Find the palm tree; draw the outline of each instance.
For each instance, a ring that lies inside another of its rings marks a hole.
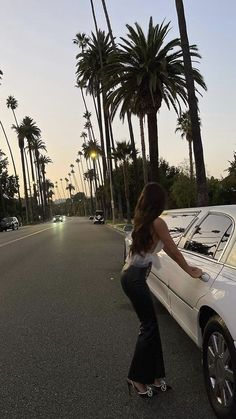
[[[84,153],[84,157],[87,159],[89,159],[91,158],[93,162],[93,168],[96,174],[96,177],[99,179],[96,166],[96,158],[99,158],[97,157],[102,156],[102,150],[97,141],[95,140],[90,140],[86,143],[84,143],[83,142],[82,147]],[[102,175],[100,170],[100,176],[102,180]]]
[[[18,103],[14,96],[11,96],[11,95],[7,98],[6,102],[7,108],[10,108],[12,110],[14,118],[16,125],[18,125],[17,119],[16,117],[15,110],[18,106]]]
[[[78,155],[80,156],[80,162],[82,170],[82,173],[84,173],[83,159],[82,159],[84,156],[82,151],[78,151]],[[88,195],[87,186],[86,188],[86,183],[84,183],[85,190],[85,194]]]
[[[125,192],[126,203],[127,215],[127,222],[131,224],[131,220],[130,199],[129,183],[128,174],[128,168],[129,160],[132,156],[132,149],[131,144],[127,143],[126,144],[126,140],[121,142],[117,142],[117,146],[115,151],[113,152],[113,156],[117,158],[117,160],[121,162],[122,164],[124,182]]]
[[[61,178],[60,177],[61,186],[64,198],[65,196],[66,198],[66,195],[63,183],[63,179]]]
[[[24,133],[24,135],[27,140],[29,152],[31,168],[31,174],[33,183],[34,197],[36,207],[37,209],[37,195],[35,179],[35,175],[34,171],[32,147],[31,147],[33,139],[35,138],[39,138],[41,133],[41,131],[37,126],[33,119],[27,116],[23,119],[23,120],[21,124],[22,129]]]
[[[25,197],[26,215],[26,220],[28,224],[29,219],[31,222],[32,217],[31,210],[29,204],[28,192],[27,188],[26,171],[25,167],[24,150],[25,131],[22,126],[18,126],[14,125],[12,127],[15,131],[17,134],[18,139],[18,143],[20,150],[22,169],[23,176],[24,190]]]
[[[108,61],[110,56],[114,52],[108,35],[103,31],[98,30],[96,35],[92,33],[86,49],[84,52],[80,53],[76,56],[77,62],[77,69],[76,73],[78,82],[82,82],[86,87],[88,93],[95,96],[97,101],[97,111],[101,145],[103,156],[102,158],[103,162],[103,175],[106,179],[106,169],[105,146],[103,136],[103,131],[102,127],[103,123],[102,118],[102,112],[103,114],[106,143],[106,150],[108,155],[111,150],[109,128],[109,111],[106,107],[106,90],[103,84],[102,70]],[[103,86],[102,93],[102,102],[101,99],[101,86]]]
[[[69,194],[72,201],[72,196],[71,192],[76,189],[75,188],[70,182],[66,188],[69,192]]]
[[[153,25],[152,17],[150,18],[148,32],[146,37],[142,29],[136,22],[134,27],[126,25],[128,30],[127,39],[121,38],[123,42],[119,51],[113,56],[113,60],[106,69],[106,80],[108,80],[110,89],[116,89],[110,91],[108,101],[112,107],[114,113],[121,103],[121,113],[124,114],[130,109],[130,104],[142,115],[147,115],[149,147],[150,163],[150,180],[158,180],[158,175],[159,153],[158,146],[157,113],[164,101],[168,108],[173,107],[177,113],[181,108],[181,101],[186,104],[187,102],[187,95],[183,61],[183,56],[179,39],[174,39],[165,45],[164,44],[167,35],[170,29],[170,24]],[[193,70],[195,80],[202,88],[206,88],[203,78],[197,69]],[[192,57],[200,57],[195,46],[191,46],[190,48]],[[112,76],[116,74],[116,79]]]
[[[84,181],[83,183],[83,181],[80,168],[80,163],[79,165],[80,161],[80,158],[79,160],[77,157],[76,162],[78,166],[79,176],[82,190],[85,195]]]
[[[193,181],[193,171],[194,173],[193,166],[193,162],[192,143],[193,143],[192,130],[191,120],[190,118],[189,111],[185,111],[187,112],[184,112],[178,117],[177,122],[177,126],[175,132],[181,132],[181,138],[185,137],[188,143],[189,149],[189,154],[190,174],[190,180]]]
[[[82,191],[84,195],[83,201],[84,209],[84,214],[86,217],[87,212],[86,207],[86,186],[83,178],[82,177],[80,166],[81,161],[78,157],[76,160],[76,162],[78,166],[79,175]],[[78,154],[80,153],[79,151]]]
[[[132,157],[134,165],[134,172],[136,177],[138,177],[137,158],[133,129],[131,119],[131,113],[129,109],[127,112],[127,118],[130,136],[130,140],[132,148]],[[102,4],[107,24],[109,35],[112,43],[113,49],[116,53],[118,49],[116,43],[115,45],[115,40],[113,35],[110,21],[107,9],[105,0],[102,0]],[[146,155],[145,157],[145,161],[143,158],[144,176],[144,182],[146,183],[145,178],[146,180],[146,169],[145,165]],[[141,134],[141,142],[142,140],[142,132]],[[142,121],[139,123],[142,124]],[[142,149],[143,151],[143,146]]]
[[[73,204],[72,191],[76,189],[75,188],[72,184],[73,183],[68,183],[68,186],[66,188],[69,192],[69,194],[71,202],[71,205],[72,215],[74,212]]]
[[[205,168],[203,151],[200,126],[198,114],[198,109],[197,100],[195,92],[194,77],[194,71],[192,67],[191,56],[188,38],[183,2],[182,0],[175,0],[178,19],[179,28],[181,40],[181,44],[183,52],[184,68],[186,80],[187,89],[188,93],[188,98],[189,112],[192,126],[193,146],[195,159],[198,205],[203,206],[208,204],[208,199],[207,184]]]
[[[83,52],[87,45],[89,41],[89,37],[84,33],[77,33],[74,39],[73,38],[73,43],[79,46],[79,48],[81,48]]]
[[[35,156],[36,170],[37,175],[38,179],[38,184],[40,197],[41,201],[42,209],[42,214],[44,220],[45,218],[45,208],[44,204],[43,193],[42,178],[40,168],[40,155],[39,151],[42,150],[47,151],[45,144],[40,138],[38,138],[36,137],[31,140],[31,149],[34,153]]]
[[[70,164],[71,169],[71,173],[73,177],[75,185],[77,189],[77,192],[79,192],[79,188],[77,180],[75,174],[74,168],[74,164]]]
[[[45,155],[40,155],[39,158],[40,171],[42,175],[42,189],[43,193],[46,216],[47,218],[47,205],[49,205],[47,194],[47,188],[48,190],[46,183],[46,165],[53,162],[52,161],[51,158]]]
[[[92,215],[94,212],[93,194],[92,191],[92,184],[96,176],[94,169],[89,169],[88,171],[84,173],[84,179],[88,181],[90,186],[90,194],[91,210]]]
[[[7,107],[12,109],[16,125],[18,125],[15,113],[14,111],[17,107],[18,106],[17,101],[13,96],[9,96],[6,103],[7,103]],[[0,124],[2,128],[8,146],[12,161],[14,172],[16,178],[19,179],[19,177],[17,174],[16,167],[13,155],[5,130],[1,121],[0,120]],[[22,210],[21,199],[20,195],[19,182],[17,182],[17,187],[18,195],[19,207],[21,216],[22,218]]]
[[[45,184],[46,198],[47,204],[49,208],[49,217],[52,218],[52,198],[54,194],[54,190],[53,192],[54,187],[54,183],[49,179],[45,179]]]

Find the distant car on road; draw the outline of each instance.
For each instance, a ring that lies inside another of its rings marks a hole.
[[[200,267],[204,273],[200,279],[192,278],[185,272],[162,250],[154,257],[151,272],[147,282],[151,291],[167,309],[184,330],[202,350],[203,368],[206,388],[209,400],[218,418],[231,419],[236,418],[236,205],[228,205],[199,208],[190,208],[165,211],[162,215],[169,229],[170,234],[189,265]],[[132,241],[132,234],[126,234],[125,241],[125,256],[128,252]]]
[[[55,215],[53,218],[53,222],[55,223],[56,222],[63,222],[63,216],[61,215]]]
[[[14,230],[19,229],[19,222],[17,218],[15,217],[5,217],[7,218],[3,218],[0,223],[0,231],[7,231],[9,229]]]
[[[93,222],[95,224],[103,224],[105,223],[104,216],[104,212],[101,210],[96,210],[95,217],[94,215]]]

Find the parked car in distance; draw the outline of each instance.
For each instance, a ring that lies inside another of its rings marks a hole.
[[[93,219],[93,223],[96,224],[103,224],[105,223],[104,216],[104,212],[101,210],[96,210],[95,215]]]
[[[203,370],[207,394],[212,407],[218,418],[236,418],[236,227],[236,205],[226,205],[201,208],[182,209],[165,211],[162,215],[176,244],[189,264],[201,268],[206,274],[199,279],[194,279],[186,273],[162,250],[154,258],[152,269],[147,281],[151,291],[167,309],[193,341],[202,349]],[[125,236],[125,254],[127,254],[131,241],[131,234]]]
[[[63,216],[61,215],[55,215],[53,218],[53,222],[55,223],[56,222],[63,222]]]
[[[19,229],[19,222],[17,218],[15,217],[5,217],[7,218],[3,218],[0,223],[0,231],[7,231],[9,229],[14,230]]]

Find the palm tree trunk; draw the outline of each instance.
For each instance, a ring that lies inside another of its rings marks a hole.
[[[123,174],[124,178],[125,194],[126,199],[127,217],[127,222],[130,223],[131,223],[131,218],[130,201],[129,186],[128,179],[128,175],[127,164],[124,160],[123,165]]]
[[[129,112],[127,112],[127,118],[129,130],[131,146],[132,146],[132,155],[134,166],[134,170],[136,178],[138,178],[137,159],[136,153],[135,142],[134,137],[132,124],[131,119],[131,113]],[[112,31],[111,25],[108,13],[106,6],[105,0],[102,0],[102,3],[105,16],[107,24],[109,34],[113,47],[114,51],[118,50],[117,49]]]
[[[102,90],[103,112],[105,131],[106,144],[107,158],[110,159],[110,153],[111,151],[109,133],[109,126],[108,121],[109,115],[107,115],[106,104],[106,96],[103,88]],[[109,161],[109,175],[110,185],[111,205],[113,221],[115,220],[114,213],[115,209],[114,208],[114,201],[113,190],[111,190],[113,184],[112,177],[112,168],[110,160]],[[91,8],[96,31],[97,38],[98,40],[98,28],[94,9],[93,0],[90,0]],[[99,42],[98,43],[98,48],[100,64],[101,68],[101,72],[103,72],[103,65],[102,54]]]
[[[20,149],[21,158],[22,168],[23,177],[24,189],[25,196],[26,214],[26,221],[28,224],[29,220],[29,201],[27,187],[26,172],[25,168],[24,153],[24,149],[22,146]],[[32,215],[30,211],[30,213],[30,221]]]
[[[101,145],[102,153],[103,172],[103,175],[104,183],[106,178],[107,172],[107,167],[105,153],[104,137],[102,119],[102,114],[101,101],[99,88],[98,86],[97,93],[97,101],[98,117],[98,121],[100,136]]]
[[[132,149],[132,156],[134,167],[134,173],[137,180],[138,177],[137,158],[136,154],[136,150],[134,137],[132,124],[131,117],[131,113],[129,112],[127,112],[128,128],[129,126],[130,141]]]
[[[0,213],[0,217],[3,218],[6,216],[6,212],[5,203],[3,195],[2,183],[1,178],[2,174],[0,172],[0,209],[2,209],[2,213]]]
[[[35,214],[37,217],[38,213],[38,208],[37,193],[35,180],[34,167],[33,162],[32,151],[30,147],[30,142],[28,142],[29,149],[30,163],[31,169],[31,173],[33,185],[33,191],[35,207]]]
[[[189,50],[189,44],[184,10],[183,1],[181,0],[175,0],[178,19],[181,42],[182,47],[186,81],[188,96],[189,112],[191,121],[193,142],[193,147],[195,159],[196,178],[197,184],[197,192],[198,206],[204,206],[208,204],[208,197],[206,176],[202,143],[200,126],[198,113],[197,98],[196,100],[194,81],[192,67],[191,58]]]
[[[159,160],[158,139],[157,122],[157,114],[155,110],[153,108],[153,111],[147,115],[148,129],[149,145],[150,167],[150,180],[152,181],[156,181],[157,183],[159,176],[159,172],[158,168]]]
[[[36,164],[38,176],[38,181],[40,197],[41,201],[42,209],[43,221],[45,221],[45,209],[43,196],[42,185],[40,169],[39,156],[38,151],[36,151],[35,154],[36,160]]]
[[[114,199],[118,198],[117,199],[118,209],[118,219],[122,220],[123,218],[122,200],[121,193],[121,185],[116,183],[115,188],[115,194]],[[115,150],[114,139],[113,134],[113,130],[111,122],[111,120],[109,117],[109,122],[110,134],[112,145],[112,149]],[[115,156],[114,158],[115,172],[117,172],[118,168],[117,162],[117,158]],[[113,172],[112,175],[113,177]]]
[[[46,186],[46,178],[45,176],[46,174],[44,165],[43,164],[41,170],[43,179],[42,186],[43,196],[44,200],[45,212],[47,218],[48,216],[48,208],[46,207],[49,207],[49,214],[50,212],[50,203],[49,196],[47,199]]]
[[[32,216],[33,212],[32,207],[32,197],[31,186],[29,170],[29,166],[28,162],[25,147],[23,151],[24,157],[25,169],[26,171],[28,183],[28,187],[27,191],[29,191],[29,201],[30,221],[32,221]]]
[[[193,182],[194,175],[193,164],[193,160],[192,145],[192,141],[189,141],[188,139],[189,153],[189,157],[190,173],[190,181]]]
[[[84,174],[85,173],[82,160],[82,154],[81,156],[81,160],[80,161],[82,169],[82,174]],[[86,197],[88,194],[88,192],[86,183],[84,180],[84,185]]]
[[[89,179],[90,187],[90,197],[91,209],[91,213],[94,214],[94,209],[93,200],[92,185],[92,181],[93,180]]]
[[[16,168],[14,159],[10,144],[3,125],[1,121],[0,120],[0,124],[5,138],[8,146],[11,157],[12,162],[15,176],[17,183],[17,191],[18,195],[19,209],[21,217],[22,219],[22,207],[20,194],[19,183],[19,178],[16,171]]]
[[[143,174],[144,179],[144,183],[145,185],[148,181],[147,165],[146,156],[145,138],[144,135],[144,126],[143,121],[144,123],[144,118],[141,116],[139,117],[140,129],[141,146],[142,154]]]

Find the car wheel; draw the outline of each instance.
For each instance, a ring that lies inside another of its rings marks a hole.
[[[15,230],[15,225],[13,223],[12,228],[12,230]]]
[[[236,349],[232,338],[223,320],[217,315],[209,320],[205,328],[203,338],[203,364],[205,383],[208,396],[210,403],[218,418],[231,419],[236,418]]]

